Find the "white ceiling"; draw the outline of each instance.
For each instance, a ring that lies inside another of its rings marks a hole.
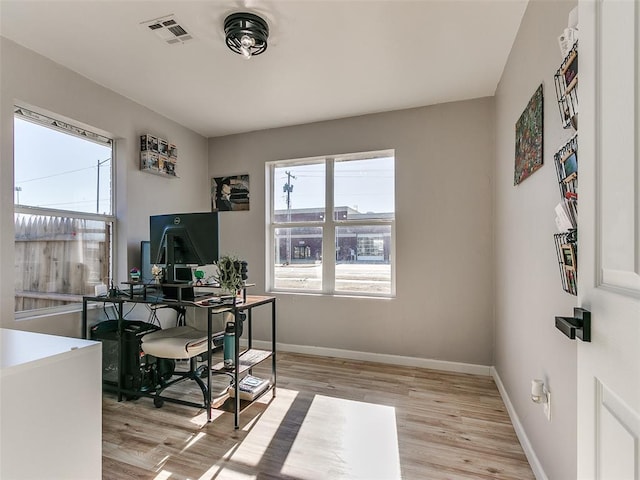
[[[268,1],[256,0],[166,1],[0,0],[0,34],[207,137],[216,136],[494,95],[528,0],[442,0]],[[224,43],[223,20],[229,13],[247,10],[265,17],[271,30],[267,52],[248,61],[228,49]],[[167,45],[140,23],[172,13],[195,39],[180,45]]]

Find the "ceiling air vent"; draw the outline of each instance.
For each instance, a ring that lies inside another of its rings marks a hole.
[[[176,20],[173,14],[148,21],[142,22],[141,25],[147,28],[154,33],[166,43],[171,44],[180,44],[193,39],[192,35],[188,33],[184,25]]]

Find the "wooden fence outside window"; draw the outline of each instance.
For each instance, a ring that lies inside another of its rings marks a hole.
[[[64,217],[15,214],[15,311],[33,310],[79,302],[83,295],[93,294],[95,285],[103,282],[107,283],[109,278],[111,241],[111,223],[103,221]]]

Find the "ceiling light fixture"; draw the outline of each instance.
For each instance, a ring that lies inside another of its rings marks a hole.
[[[242,55],[247,59],[264,52],[267,48],[267,40],[269,33],[269,29],[265,20],[254,14],[246,12],[240,12],[229,15],[225,20],[224,25],[225,37],[227,46],[234,52]]]

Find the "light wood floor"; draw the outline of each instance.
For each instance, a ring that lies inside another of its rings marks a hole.
[[[207,424],[203,409],[167,403],[160,409],[154,408],[151,398],[117,402],[114,394],[105,393],[103,403],[103,478],[108,479],[199,479],[364,479],[534,479],[493,380],[489,377],[446,373],[430,370],[284,353],[278,352],[278,386],[276,399],[268,394],[243,412],[239,430],[233,430],[233,414],[214,410],[214,421]],[[189,381],[175,387],[196,399],[199,390],[193,389],[194,382]],[[215,387],[222,390],[226,381],[223,375],[216,380]],[[253,374],[268,376],[266,367],[259,367]]]

